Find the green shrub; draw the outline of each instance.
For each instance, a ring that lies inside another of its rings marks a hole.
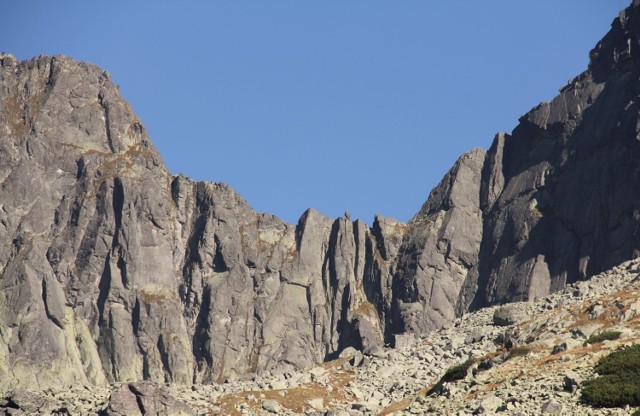
[[[599,360],[593,370],[600,375],[616,375],[621,376],[625,375],[634,376],[640,375],[640,344],[636,344],[613,352]]]
[[[441,382],[448,382],[461,380],[465,378],[467,374],[469,368],[475,363],[475,359],[469,359],[461,364],[452,367],[447,370],[441,379]]]
[[[582,388],[582,400],[588,404],[597,407],[623,407],[627,405],[634,406],[640,406],[640,343],[614,352],[603,358],[595,365],[594,370],[600,377],[584,381]]]
[[[433,394],[441,395],[443,388],[443,384],[446,382],[451,382],[461,380],[465,378],[469,369],[476,361],[472,358],[468,359],[468,360],[461,364],[450,367],[435,385],[427,391],[426,396],[430,396]]]
[[[638,409],[634,411],[631,415],[632,416],[640,416],[640,409]]]
[[[593,344],[601,342],[608,340],[617,340],[620,336],[622,333],[619,331],[607,331],[596,335],[592,335],[586,340],[585,345],[588,344]]]
[[[585,381],[582,388],[582,395],[585,402],[595,407],[623,407],[627,405],[634,406],[640,405],[640,386],[637,379],[633,382],[615,375],[608,375]]]

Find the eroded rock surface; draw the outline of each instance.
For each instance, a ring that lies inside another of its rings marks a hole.
[[[4,388],[146,380],[183,383],[213,382],[250,373],[313,365],[349,346],[365,347],[383,344],[383,328],[375,308],[368,301],[363,288],[366,260],[379,245],[369,228],[362,221],[332,220],[313,210],[306,211],[297,225],[286,224],[272,215],[255,213],[238,194],[224,184],[200,183],[167,172],[142,125],[104,70],[64,57],[39,57],[22,63],[5,54],[1,59],[0,117],[2,121],[0,234],[2,278],[0,282],[0,383]]]
[[[500,303],[540,298],[639,254],[640,244],[640,181],[639,56],[640,6],[635,2],[612,23],[612,29],[591,53],[590,68],[562,89],[559,96],[526,114],[511,134],[498,134],[488,152],[476,148],[460,158],[407,225],[378,215],[371,227],[359,220],[331,219],[310,208],[294,226],[268,214],[257,213],[225,184],[198,182],[168,173],[142,125],[105,70],[61,56],[39,57],[19,63],[12,55],[0,54],[0,391],[145,380],[183,384],[219,382],[252,374],[280,374],[335,358],[347,347],[373,352],[402,332],[421,334],[437,329],[469,310]]]
[[[485,166],[484,188],[489,192],[481,198],[484,203],[484,233],[480,256],[479,270],[473,307],[541,297],[558,290],[567,284],[584,279],[637,255],[640,244],[638,214],[640,210],[637,197],[640,187],[638,176],[640,148],[639,110],[638,105],[640,65],[640,14],[635,2],[614,20],[610,31],[591,52],[588,70],[571,80],[552,101],[541,104],[523,117],[511,135],[496,138],[488,156],[492,162]]]

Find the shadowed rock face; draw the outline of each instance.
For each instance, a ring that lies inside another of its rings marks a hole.
[[[592,52],[589,69],[569,83],[553,101],[542,104],[523,117],[511,135],[498,134],[488,152],[478,149],[462,155],[408,225],[378,215],[371,228],[361,221],[328,218],[311,209],[293,226],[271,215],[257,213],[225,184],[198,182],[168,173],[141,123],[103,70],[59,55],[18,62],[10,55],[0,55],[0,389],[147,379],[158,382],[213,382],[252,373],[309,366],[334,356],[349,345],[361,349],[378,346],[400,331],[424,332],[436,329],[465,311],[492,304],[540,297],[637,255],[640,244],[640,133],[638,114],[640,6],[634,4],[614,21],[611,30]]]
[[[551,102],[541,104],[523,117],[511,136],[497,137],[489,152],[484,174],[482,190],[495,190],[481,195],[484,217],[484,236],[480,253],[479,278],[470,284],[478,287],[471,306],[480,307],[488,304],[541,297],[570,283],[610,268],[624,260],[637,256],[640,245],[640,204],[638,198],[640,190],[640,130],[638,105],[640,90],[640,14],[639,5],[635,2],[613,22],[611,30],[591,52],[589,69],[569,82]],[[471,290],[464,294],[469,301]]]

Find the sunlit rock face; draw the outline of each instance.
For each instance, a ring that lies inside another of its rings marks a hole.
[[[489,150],[474,149],[460,158],[407,225],[378,215],[371,226],[348,218],[331,219],[310,208],[294,226],[272,215],[257,213],[225,184],[198,182],[168,172],[138,118],[103,69],[62,56],[43,56],[19,63],[11,54],[0,56],[0,389],[146,380],[187,384],[217,382],[243,375],[308,367],[338,355],[346,346],[366,350],[393,340],[394,333],[433,331],[470,309],[516,300],[535,299],[638,255],[640,244],[640,130],[638,103],[640,88],[639,6],[634,4],[613,21],[611,32],[593,49],[588,70],[571,81],[553,101],[535,107],[510,134],[498,134]]]
[[[255,213],[238,194],[224,184],[200,183],[168,173],[140,121],[120,95],[106,71],[59,55],[18,62],[10,55],[1,56],[0,116],[2,123],[1,157],[0,262],[0,379],[3,387],[25,387],[147,379],[160,382],[212,382],[243,374],[313,365],[351,345],[363,348],[383,343],[383,328],[375,308],[368,302],[363,285],[367,254],[378,246],[368,227],[362,221],[333,220],[309,209],[296,225],[287,224],[272,215]]]

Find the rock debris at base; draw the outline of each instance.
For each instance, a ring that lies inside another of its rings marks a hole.
[[[67,390],[49,389],[38,391],[18,390],[4,393],[0,408],[6,414],[92,414],[115,415],[144,414],[245,415],[295,414],[344,416],[377,414],[490,415],[627,415],[630,409],[593,409],[580,403],[581,382],[593,375],[592,367],[599,358],[621,346],[640,342],[640,259],[625,263],[590,280],[570,285],[562,291],[536,301],[510,304],[511,315],[519,319],[506,327],[499,316],[504,316],[504,307],[498,306],[467,314],[440,330],[426,336],[400,335],[397,348],[381,347],[369,350],[363,355],[355,349],[348,349],[336,360],[302,371],[292,371],[279,375],[264,374],[247,379],[237,379],[218,384],[188,386],[175,384],[160,385],[147,382],[123,383],[100,387],[79,387]],[[448,368],[466,361],[471,357],[477,360],[463,380],[442,384],[437,394],[426,395],[437,383]],[[584,346],[587,337],[605,330],[622,331],[621,339]],[[527,353],[511,357],[504,345],[506,341],[512,342],[512,348],[528,349]],[[566,346],[560,351],[553,352],[557,345]],[[140,412],[140,402],[147,413]]]

